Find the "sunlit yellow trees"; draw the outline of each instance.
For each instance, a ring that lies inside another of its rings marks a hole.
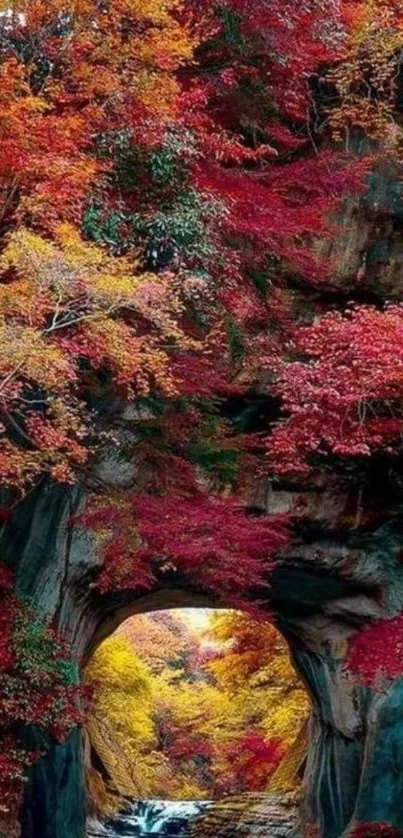
[[[88,723],[88,733],[95,749],[104,763],[107,774],[111,780],[111,787],[122,794],[135,792],[140,793],[147,780],[145,766],[139,764],[140,755],[151,750],[154,740],[151,716],[151,683],[149,674],[145,666],[136,656],[127,641],[121,638],[110,637],[96,652],[86,670],[86,679],[93,692],[93,698]]]
[[[307,716],[309,702],[290,664],[287,646],[273,627],[265,623],[257,623],[237,612],[218,612],[204,631],[184,618],[185,612],[166,612],[132,619],[113,637],[100,647],[87,669],[86,678],[96,689],[89,727],[89,735],[117,790],[135,796],[168,796],[185,799],[210,798],[249,790],[264,791],[283,755],[294,741]]]
[[[162,343],[189,345],[177,322],[181,311],[179,299],[163,277],[140,272],[133,260],[108,256],[105,250],[93,244],[85,243],[69,224],[58,228],[56,241],[52,242],[23,228],[14,233],[0,259],[0,268],[10,276],[10,282],[0,285],[0,409],[2,422],[0,440],[0,469],[3,481],[21,487],[46,469],[59,480],[72,480],[73,467],[85,463],[91,446],[91,433],[83,400],[83,377],[82,360],[86,357],[93,370],[109,370],[117,385],[127,397],[148,393],[151,384],[167,395],[175,393],[175,381],[168,367],[169,357]],[[150,333],[136,327],[136,319],[150,324]]]
[[[225,645],[225,651],[208,665],[220,686],[231,693],[239,704],[253,712],[253,707],[261,712],[262,726],[268,735],[284,740],[288,745],[294,740],[299,729],[306,718],[308,710],[307,696],[297,675],[291,664],[288,647],[279,633],[270,623],[253,621],[247,615],[236,612],[219,612],[212,625],[212,633],[214,638]]]
[[[270,623],[252,621],[247,615],[236,612],[219,612],[212,625],[212,637],[223,646],[208,665],[208,670],[213,673],[217,686],[230,704],[230,723],[213,735],[222,739],[221,746],[217,748],[217,774],[225,790],[233,792],[243,791],[247,787],[257,790],[266,788],[271,775],[288,749],[293,743],[309,712],[308,698],[296,674],[291,665],[287,645]]]

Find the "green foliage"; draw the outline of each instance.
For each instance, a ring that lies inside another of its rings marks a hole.
[[[196,136],[186,129],[181,131],[172,129],[166,132],[163,144],[158,148],[150,152],[147,162],[147,166],[153,183],[160,187],[170,187],[180,191],[180,187],[184,185],[188,179],[188,172],[189,164],[200,156]]]
[[[222,5],[220,9],[220,16],[222,23],[222,34],[223,40],[235,50],[235,52],[241,54],[245,52],[245,37],[242,32],[242,18],[237,12],[228,5]]]
[[[51,631],[45,619],[36,615],[31,606],[27,605],[18,611],[15,620],[13,642],[20,669],[25,673],[35,673],[35,678],[53,676],[57,677],[58,681],[67,686],[79,685],[80,681],[79,668],[77,662],[67,657],[65,644]]]
[[[117,253],[123,252],[130,247],[148,249],[154,248],[159,254],[163,251],[190,261],[195,260],[203,263],[217,254],[210,239],[209,226],[213,220],[218,223],[224,212],[222,205],[192,188],[189,171],[190,164],[200,156],[196,138],[189,130],[172,127],[167,130],[161,143],[150,148],[141,146],[129,132],[123,131],[101,137],[98,143],[99,155],[113,163],[113,169],[106,179],[104,189],[98,189],[89,202],[84,218],[83,225],[86,235],[94,241],[104,242]],[[110,205],[110,185],[124,196],[136,195],[136,203],[141,209],[135,213],[121,201],[118,209]]]
[[[178,196],[171,207],[157,212],[149,217],[145,217],[139,214],[134,214],[130,219],[133,230],[139,242],[144,239],[149,243],[149,247],[155,248],[158,253],[171,250],[172,254],[184,260],[207,266],[218,253],[212,240],[210,226],[212,222],[219,224],[223,214],[222,206],[217,202],[206,196],[194,190],[190,190]]]
[[[235,364],[239,364],[244,359],[246,351],[245,343],[241,329],[239,327],[231,316],[226,316],[226,325],[232,361]]]
[[[267,297],[268,292],[270,288],[270,278],[268,274],[267,270],[261,269],[250,269],[249,274],[252,281],[261,298],[265,300]]]
[[[239,451],[235,448],[220,448],[206,439],[201,441],[190,449],[190,455],[193,462],[199,466],[204,473],[215,475],[224,483],[231,484],[235,481],[239,471]]]

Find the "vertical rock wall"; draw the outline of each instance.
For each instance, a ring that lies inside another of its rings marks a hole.
[[[304,823],[320,823],[320,838],[340,838],[355,821],[387,821],[403,829],[403,810],[401,806],[403,778],[403,687],[397,682],[380,695],[358,687],[342,670],[349,636],[375,618],[403,611],[403,566],[400,560],[402,538],[398,529],[383,527],[376,531],[336,538],[335,531],[318,539],[302,536],[274,575],[271,606],[276,610],[280,629],[288,639],[297,666],[313,699],[313,711],[310,726],[310,742],[305,779],[305,797],[302,810]],[[81,658],[124,617],[137,610],[178,604],[162,586],[151,599],[142,604],[134,593],[122,597],[100,597],[91,587],[98,562],[91,540],[69,521],[82,507],[85,492],[45,486],[22,504],[15,519],[2,536],[2,553],[16,569],[19,593],[32,597],[37,606],[54,619]],[[83,838],[85,831],[85,800],[82,733],[75,731],[64,745],[53,745],[46,758],[33,767],[25,798],[22,825],[22,838]],[[186,605],[207,604],[200,594],[189,590]],[[287,505],[287,495],[271,497],[270,508]],[[342,504],[334,497],[333,514]]]

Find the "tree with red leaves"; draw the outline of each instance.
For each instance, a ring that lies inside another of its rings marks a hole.
[[[0,742],[2,753],[0,757],[0,813],[15,813],[19,805],[28,767],[41,756],[37,751],[28,749],[24,744],[24,733],[34,728],[62,742],[68,732],[84,721],[83,694],[78,684],[77,666],[71,661],[69,650],[45,620],[36,614],[33,608],[21,602],[12,594],[13,584],[13,575],[5,565],[0,563]]]
[[[243,602],[253,592],[266,587],[275,552],[285,547],[289,539],[284,522],[279,518],[255,517],[231,501],[204,495],[192,498],[170,494],[166,496],[133,495],[125,506],[108,504],[85,514],[81,521],[92,530],[108,531],[103,548],[103,568],[96,583],[101,591],[130,588],[151,589],[161,574],[179,574],[196,586],[234,606]]]
[[[350,640],[346,664],[346,669],[362,683],[380,688],[387,683],[403,676],[403,619],[401,615],[387,619],[379,620],[368,627],[354,634]]]
[[[130,475],[137,492],[97,498],[81,520],[96,532],[103,561],[92,582],[100,593],[150,588],[167,573],[228,602],[244,604],[267,586],[274,560],[289,538],[282,519],[250,515],[245,492],[258,477],[292,480],[297,487],[317,470],[353,468],[380,452],[391,458],[401,451],[402,312],[399,304],[386,306],[380,289],[374,305],[361,305],[369,277],[358,267],[349,289],[359,304],[349,309],[332,246],[340,230],[339,215],[366,187],[377,179],[391,150],[396,168],[394,203],[400,210],[401,118],[394,118],[403,43],[401,4],[396,0],[381,3],[313,0],[211,0],[207,3],[165,1],[20,0],[0,5],[0,337],[0,476],[11,494],[10,506],[42,480],[88,484],[108,445]],[[69,713],[69,687],[58,674],[52,679],[42,659],[29,712],[18,697],[28,691],[27,676],[14,647],[17,602],[5,581],[1,658],[7,684],[16,669],[15,702],[3,724],[6,732],[13,712],[18,724],[58,725],[57,702]],[[42,625],[41,637],[60,663],[58,640]],[[257,395],[266,407],[248,426],[248,413]],[[250,743],[252,764],[261,757],[261,743]],[[379,203],[369,194],[366,209],[378,217]],[[5,732],[5,760],[15,768]]]
[[[381,822],[373,823],[363,823],[356,826],[351,833],[351,838],[380,838],[381,836],[385,836],[385,838],[401,838],[401,830],[389,824]]]
[[[255,733],[247,734],[228,749],[226,757],[233,765],[237,783],[240,789],[248,788],[252,791],[260,791],[268,785],[270,777],[280,762],[285,752],[284,742],[274,739],[267,740],[263,734]]]
[[[382,450],[391,454],[401,449],[401,425],[403,350],[403,307],[390,305],[383,312],[370,307],[355,308],[345,313],[332,313],[324,316],[311,326],[296,330],[292,351],[302,360],[284,361],[280,368],[279,388],[288,417],[268,440],[270,456],[278,472],[303,476],[310,473],[310,463],[323,461],[327,458],[367,458],[374,452]]]

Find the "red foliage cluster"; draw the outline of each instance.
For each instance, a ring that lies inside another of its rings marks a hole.
[[[317,238],[331,238],[335,231],[330,222],[330,213],[338,206],[341,197],[350,191],[360,191],[363,187],[363,177],[368,170],[368,159],[362,159],[358,161],[344,154],[333,153],[321,153],[316,159],[287,164],[287,180],[281,179],[279,169],[275,166],[268,172],[257,171],[252,173],[242,169],[227,169],[209,164],[198,168],[197,181],[199,186],[225,201],[231,207],[227,224],[230,235],[250,239],[253,245],[263,247],[265,254],[272,252],[278,260],[282,260],[291,272],[301,276],[311,284],[330,278],[332,266],[315,255],[312,245]]]
[[[280,110],[290,119],[305,121],[310,99],[309,77],[321,67],[334,61],[340,56],[346,33],[342,28],[340,4],[335,1],[311,0],[302,4],[294,0],[226,0],[217,6],[228,28],[233,27],[232,36],[235,46],[241,45],[241,49],[231,51],[230,37],[225,44],[226,49],[219,52],[215,40],[216,57],[227,58],[226,69],[221,69],[220,80],[229,87],[234,87],[237,77],[248,69],[251,77],[260,73]],[[236,30],[237,26],[243,41],[236,42]]]
[[[213,744],[202,734],[197,734],[193,731],[188,730],[184,724],[184,730],[173,729],[169,719],[164,720],[163,716],[160,716],[158,726],[158,732],[160,739],[166,743],[164,751],[171,762],[179,767],[182,763],[193,760],[202,761],[207,761],[211,759],[213,751]]]
[[[71,729],[84,720],[80,707],[81,692],[78,686],[74,665],[68,661],[68,650],[49,626],[34,613],[33,609],[16,599],[10,591],[12,584],[12,572],[0,562],[0,745],[2,753],[0,757],[0,811],[16,812],[27,769],[42,754],[28,750],[21,744],[23,731],[31,726],[61,741]]]
[[[190,583],[236,606],[252,591],[264,587],[273,564],[273,554],[286,546],[289,539],[284,519],[265,517],[254,517],[234,502],[203,495],[191,498],[170,494],[166,496],[133,495],[125,506],[105,506],[85,514],[81,520],[86,526],[102,533],[107,527],[108,535],[103,548],[104,564],[97,581],[97,587],[102,591],[129,588],[151,588],[160,574],[175,573],[185,576]]]
[[[266,787],[271,776],[283,757],[287,747],[281,739],[266,740],[264,735],[257,732],[246,734],[243,738],[236,742],[236,745],[227,749],[226,756],[234,765],[240,788],[247,788],[252,791],[260,791]]]
[[[403,617],[400,615],[393,618],[380,620],[364,630],[358,632],[351,638],[346,662],[346,668],[357,676],[360,681],[371,686],[381,685],[383,681],[397,678],[402,676],[403,668]]]
[[[340,3],[314,0],[302,5],[292,0],[285,2],[258,0],[227,0],[216,8],[218,34],[211,43],[206,44],[198,57],[203,73],[198,72],[182,93],[186,124],[196,133],[204,153],[195,167],[196,186],[220,198],[229,209],[226,230],[230,238],[229,259],[247,269],[251,256],[244,239],[249,239],[254,250],[253,259],[263,264],[270,254],[289,271],[311,283],[330,278],[332,266],[315,255],[312,245],[319,238],[329,238],[335,233],[330,223],[330,213],[338,207],[344,195],[364,189],[363,178],[370,165],[369,159],[353,157],[343,152],[317,150],[311,155],[313,139],[309,124],[312,101],[311,78],[326,65],[338,60],[346,32],[342,28]],[[245,285],[245,273],[241,271],[237,278],[250,297],[252,290]],[[303,148],[307,151],[300,160],[295,153]]]
[[[292,350],[304,359],[284,363],[281,368],[279,389],[289,418],[276,430],[268,441],[271,461],[280,474],[308,475],[310,458],[333,455],[337,457],[368,457],[374,450],[385,449],[391,453],[400,447],[402,422],[401,407],[403,392],[403,306],[390,306],[383,312],[369,306],[358,308],[344,314],[332,313],[324,316],[312,326],[298,329]]]
[[[385,822],[360,823],[355,827],[351,833],[351,838],[380,838],[381,836],[385,836],[385,838],[402,838],[402,830]]]

